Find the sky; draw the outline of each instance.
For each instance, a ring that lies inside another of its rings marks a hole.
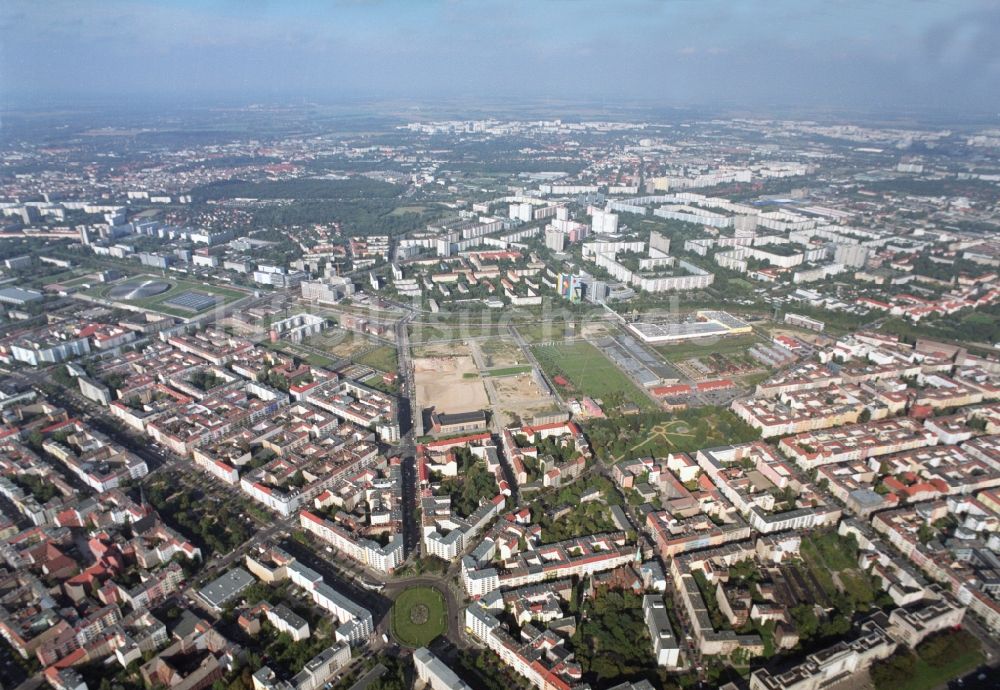
[[[334,102],[348,98],[523,100],[549,99],[733,108],[759,112],[786,107],[884,112],[921,110],[994,115],[1000,113],[1000,0],[323,0],[1,0],[0,5],[0,104],[8,108],[44,99],[56,103],[87,97],[109,102],[165,99],[273,102],[296,99]]]

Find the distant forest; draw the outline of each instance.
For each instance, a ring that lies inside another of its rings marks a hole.
[[[194,201],[200,202],[233,198],[251,198],[267,200],[287,199],[292,200],[338,200],[363,198],[370,199],[389,199],[397,197],[404,190],[400,186],[381,181],[364,178],[354,178],[342,180],[333,180],[310,178],[288,180],[256,182],[237,180],[219,181],[191,189],[191,195]]]
[[[291,180],[254,182],[238,180],[221,181],[192,189],[191,194],[196,203],[222,199],[247,198],[289,202],[253,209],[253,225],[258,228],[301,226],[311,224],[340,223],[348,235],[400,234],[419,229],[436,218],[440,213],[392,213],[401,203],[398,199],[403,190],[401,186],[365,178],[337,180],[303,178]]]
[[[396,235],[420,229],[438,217],[441,213],[423,213],[409,212],[393,215],[393,211],[398,205],[392,200],[374,198],[354,201],[338,201],[318,200],[293,202],[286,205],[264,207],[254,211],[254,226],[260,228],[299,226],[312,224],[341,223],[345,235]]]

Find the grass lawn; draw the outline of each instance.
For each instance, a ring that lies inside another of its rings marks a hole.
[[[397,207],[388,215],[393,216],[400,216],[409,213],[424,213],[428,208],[428,206],[418,205],[407,205]]]
[[[918,659],[915,669],[915,673],[901,686],[899,686],[899,690],[931,690],[954,678],[961,676],[980,665],[984,659],[983,655],[978,649],[971,649],[942,666],[934,667],[928,664],[922,659]]]
[[[528,343],[537,343],[563,340],[568,337],[578,337],[581,332],[580,323],[576,322],[556,321],[546,321],[527,324],[514,324],[517,331]]]
[[[354,355],[372,347],[376,342],[361,334],[337,327],[306,339],[305,345],[327,352],[336,357],[350,358]]]
[[[520,348],[513,340],[500,337],[480,340],[477,343],[485,359],[486,368],[501,367],[511,367],[525,364],[527,360]]]
[[[519,366],[516,366],[492,369],[486,372],[490,377],[498,377],[511,376],[531,372],[533,368],[529,365],[523,365]]]
[[[864,609],[876,599],[878,591],[870,577],[858,568],[856,562],[856,552],[849,540],[833,532],[817,532],[802,538],[801,551],[804,565],[810,570],[829,596],[834,596],[837,591],[843,591],[853,605]],[[838,588],[834,578],[841,584]]]
[[[366,365],[383,372],[396,372],[398,368],[397,353],[396,348],[391,346],[381,346],[353,359],[356,363]]]
[[[435,589],[428,587],[414,587],[406,590],[397,597],[393,605],[391,622],[394,635],[402,644],[412,647],[425,646],[447,630],[447,613],[443,595]]]
[[[443,323],[433,325],[421,323],[409,324],[408,329],[411,343],[426,343],[441,340],[452,340],[486,336],[498,336],[501,331],[499,324],[487,324],[472,322],[467,324],[459,324],[451,325]]]
[[[667,421],[656,425],[644,428],[641,436],[635,445],[630,447],[629,451],[643,455],[663,456],[670,452],[668,449],[682,447],[686,441],[701,445],[705,445],[692,440],[696,435],[692,433],[691,426],[683,421]]]
[[[389,384],[382,380],[382,374],[376,373],[364,380],[365,385],[385,393],[392,395],[399,395],[399,385]]]
[[[847,540],[834,532],[818,532],[803,540],[804,547],[809,551],[810,560],[816,560],[822,562],[828,570],[838,571],[851,568],[856,566],[853,551],[848,548]]]
[[[53,283],[59,283],[67,287],[76,287],[85,283],[93,283],[97,282],[95,278],[91,277],[93,275],[85,272],[82,275],[79,269],[67,270],[54,275],[44,276],[38,281],[44,284]]]
[[[649,411],[657,409],[654,403],[645,395],[608,359],[595,347],[585,342],[571,342],[551,345],[534,347],[533,351],[541,366],[550,377],[561,375],[570,380],[573,386],[585,395],[602,399],[605,404],[632,402],[638,405],[640,409]]]
[[[676,362],[693,357],[705,356],[715,354],[734,354],[746,352],[752,346],[760,342],[755,334],[744,335],[715,339],[707,339],[703,342],[691,342],[656,346],[655,349],[664,356],[667,360]]]
[[[453,337],[450,329],[446,329],[436,326],[422,324],[408,325],[408,333],[411,341],[415,343],[419,343],[443,339],[449,339]]]
[[[772,371],[764,371],[738,378],[745,386],[754,387],[767,379],[772,375]]]
[[[480,342],[479,346],[484,355],[490,355],[511,350],[517,351],[518,347],[511,339],[498,338],[485,340]]]
[[[64,284],[79,281],[77,284],[87,281],[85,269],[77,268],[66,269],[46,264],[33,266],[31,271],[17,274],[18,278],[18,285],[25,288],[41,289],[45,286],[51,284]],[[89,282],[97,282],[92,277]]]
[[[280,340],[272,343],[267,339],[260,341],[259,345],[280,353],[296,357],[304,361],[313,366],[324,367],[329,367],[335,364],[337,360],[331,357],[323,356],[313,352],[300,349],[295,346],[295,344]]]
[[[877,593],[871,581],[858,569],[851,569],[843,571],[839,574],[839,578],[843,586],[845,591],[852,601],[861,604],[866,604],[873,601],[876,597]]]

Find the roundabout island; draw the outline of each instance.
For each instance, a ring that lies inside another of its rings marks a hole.
[[[427,586],[417,586],[406,589],[396,597],[391,612],[392,634],[400,644],[414,648],[428,645],[433,640],[447,631],[447,609],[444,596],[437,589]]]

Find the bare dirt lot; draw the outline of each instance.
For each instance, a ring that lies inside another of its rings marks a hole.
[[[517,345],[511,339],[496,338],[485,340],[479,340],[478,344],[484,357],[484,363],[487,368],[507,367],[519,365],[527,363],[527,358]]]
[[[418,405],[422,410],[433,406],[438,412],[456,413],[489,408],[489,402],[485,388],[478,374],[478,370],[471,356],[452,356],[450,357],[421,357],[413,360]],[[466,374],[474,375],[465,379]]]
[[[442,358],[464,356],[471,356],[471,352],[469,347],[465,342],[457,341],[452,341],[448,342],[423,344],[412,346],[412,356],[415,358]]]
[[[558,407],[555,398],[547,394],[539,387],[530,374],[520,374],[515,376],[495,377],[490,379],[498,398],[498,407],[502,415],[501,424],[506,426],[516,422],[528,423],[534,415],[544,412],[549,412]],[[514,420],[515,414],[518,419]]]
[[[582,335],[588,338],[595,338],[614,333],[616,329],[613,324],[601,321],[594,321],[590,322],[582,323]]]

